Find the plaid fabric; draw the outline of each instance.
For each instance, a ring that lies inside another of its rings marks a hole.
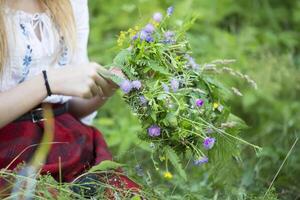
[[[61,168],[63,181],[70,182],[83,173],[92,166],[98,164],[104,160],[111,160],[112,158],[102,134],[94,128],[85,125],[68,113],[55,117],[55,127],[54,140],[55,144],[52,144],[47,160],[41,171],[42,174],[50,173],[55,179],[59,179],[59,157],[61,160]],[[1,129],[0,130],[0,169],[9,166],[9,169],[13,170],[18,165],[23,162],[29,162],[38,146],[32,146],[40,143],[43,135],[44,126],[42,121],[35,124],[29,121],[12,123]],[[124,182],[128,188],[140,188],[137,184],[126,177],[122,177],[122,182]],[[117,184],[111,183],[112,186],[120,187]]]

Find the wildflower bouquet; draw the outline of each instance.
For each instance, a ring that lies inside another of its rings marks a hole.
[[[241,142],[252,145],[236,136],[244,123],[230,112],[230,108],[225,101],[226,94],[231,91],[238,95],[243,95],[235,88],[228,89],[216,79],[220,73],[228,73],[239,76],[255,86],[255,82],[248,77],[227,67],[234,60],[217,60],[209,64],[199,65],[193,57],[186,33],[196,19],[192,19],[178,26],[170,27],[170,19],[173,12],[173,7],[169,7],[165,16],[160,13],[155,13],[149,23],[142,29],[136,27],[125,32],[121,32],[118,43],[122,50],[116,57],[113,65],[121,67],[128,80],[113,76],[109,77],[120,85],[121,90],[125,93],[124,98],[139,119],[144,129],[139,135],[140,139],[150,142],[153,152],[158,153],[161,161],[171,162],[183,177],[186,177],[180,162],[180,155],[184,154],[193,159],[195,165],[201,165],[215,159],[223,159],[225,154],[238,155],[237,144]],[[154,164],[158,163],[153,158]]]

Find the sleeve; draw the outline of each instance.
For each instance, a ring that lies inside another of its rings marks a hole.
[[[87,50],[88,39],[89,35],[89,18],[88,1],[86,0],[71,0],[71,2],[73,9],[75,21],[76,31],[76,37],[77,41],[76,48],[74,51],[71,61],[71,63],[75,63],[77,64],[89,62]]]
[[[76,47],[74,50],[73,55],[71,60],[71,64],[81,64],[89,62],[87,47],[88,43],[89,33],[89,17],[88,0],[71,0],[71,2],[73,9],[75,21],[76,31],[76,43],[77,41]],[[98,112],[95,112],[86,117],[81,119],[82,122],[88,125],[92,124],[92,122],[96,116]]]

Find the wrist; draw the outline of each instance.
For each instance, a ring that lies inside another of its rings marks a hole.
[[[48,82],[49,86],[53,94],[57,94],[61,93],[59,91],[58,81],[59,79],[57,78],[59,74],[55,71],[57,70],[49,70],[48,72],[47,70]]]
[[[39,75],[32,78],[31,80],[27,81],[24,82],[25,85],[33,85],[34,87],[33,86],[34,90],[34,93],[39,94],[39,98],[43,99],[47,97],[48,95],[47,96],[47,91],[44,84],[44,79],[42,74],[39,74]]]

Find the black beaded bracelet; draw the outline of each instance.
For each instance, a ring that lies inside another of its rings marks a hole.
[[[47,91],[48,96],[51,96],[52,94],[52,93],[48,80],[48,78],[46,70],[44,70],[42,71],[45,83],[45,84]]]

